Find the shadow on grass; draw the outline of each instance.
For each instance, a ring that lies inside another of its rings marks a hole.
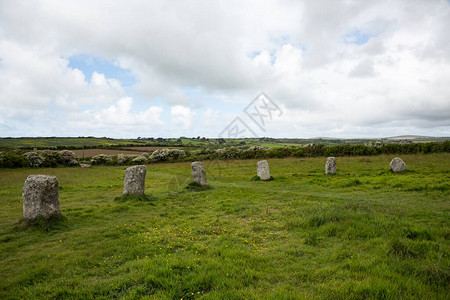
[[[363,184],[363,182],[358,179],[352,179],[341,183],[339,186],[342,187],[351,187],[358,186]]]
[[[272,181],[276,179],[272,176],[269,176],[271,177],[267,180],[261,180],[259,176],[256,175],[254,176],[249,180],[252,181]]]
[[[18,221],[14,227],[14,231],[25,231],[29,229],[34,229],[47,232],[53,231],[57,231],[66,229],[68,225],[67,219],[68,218],[61,214],[54,214],[47,218],[40,216],[36,218],[31,220],[23,218],[19,221]]]
[[[196,192],[209,190],[214,189],[212,186],[208,185],[202,185],[196,182],[191,182],[184,188],[189,191],[193,191]]]
[[[403,171],[397,172],[395,172],[390,169],[385,169],[377,173],[377,175],[383,175],[392,174],[397,175],[414,174],[418,172],[414,170],[407,169]]]
[[[153,202],[158,200],[157,198],[151,195],[121,195],[120,197],[116,197],[114,200],[114,201],[119,202]]]

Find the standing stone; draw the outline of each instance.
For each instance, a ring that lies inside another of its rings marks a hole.
[[[328,157],[326,161],[325,168],[325,174],[335,174],[336,172],[336,161],[335,157]]]
[[[390,167],[393,172],[400,172],[406,170],[406,165],[404,161],[400,158],[398,157],[396,157],[392,159],[390,163]]]
[[[194,182],[196,182],[201,185],[207,185],[207,181],[205,172],[204,167],[202,163],[198,161],[194,162],[192,162],[191,165],[193,176]]]
[[[136,195],[140,196],[144,195],[145,187],[146,165],[136,165],[138,166],[133,166],[126,169],[125,173],[124,182],[123,195]]]
[[[262,161],[257,162],[257,175],[260,179],[264,181],[266,180],[270,180],[270,174],[268,162],[266,160],[262,160]]]
[[[55,176],[41,175],[29,175],[24,184],[22,192],[23,204],[23,217],[30,220],[40,216],[45,218],[49,218],[53,215],[61,213],[60,209],[59,198],[58,181]]]

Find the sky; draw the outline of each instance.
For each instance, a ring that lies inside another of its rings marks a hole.
[[[406,135],[450,136],[450,0],[341,1],[275,0],[238,1],[98,0],[0,0],[0,137],[43,136],[87,136],[123,138],[150,137],[278,137],[301,138],[321,137],[364,138]]]

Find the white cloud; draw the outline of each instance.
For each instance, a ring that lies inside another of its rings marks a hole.
[[[181,127],[183,129],[190,129],[192,124],[192,120],[195,114],[196,113],[192,112],[190,108],[180,105],[176,105],[172,107],[171,108],[170,112],[172,120],[177,127]]]
[[[450,109],[450,89],[446,79],[450,77],[450,34],[450,3],[444,0],[428,1],[312,1],[197,1],[188,3],[176,1],[46,1],[18,1],[0,1],[0,109],[5,124],[21,135],[27,135],[28,128],[43,132],[53,132],[54,128],[39,121],[74,117],[71,132],[88,125],[90,117],[99,126],[117,133],[123,126],[130,128],[142,123],[154,128],[151,135],[180,134],[192,131],[195,136],[226,126],[230,120],[221,119],[210,126],[193,126],[197,122],[194,117],[209,108],[225,107],[220,114],[225,115],[232,109],[220,103],[230,103],[243,108],[262,90],[286,109],[303,117],[280,120],[274,135],[301,135],[305,132],[348,135],[356,133],[377,135],[388,127],[392,134],[409,130],[411,135],[417,132],[448,133]],[[129,70],[138,82],[134,87],[126,87],[116,78],[97,70],[91,76],[69,65],[67,58],[78,54],[95,55]],[[178,129],[153,126],[173,119]],[[170,116],[162,114],[163,107],[171,107]]]
[[[85,111],[80,114],[82,120],[90,120],[90,127],[94,128],[99,126],[102,127],[114,128],[115,127],[123,129],[129,129],[135,126],[147,126],[162,125],[161,114],[163,110],[162,107],[157,106],[153,106],[142,112],[136,112],[132,110],[132,106],[133,102],[132,98],[127,97],[120,99],[114,104],[104,109],[97,111],[89,110]]]
[[[105,108],[98,110],[87,110],[80,112],[69,114],[68,119],[64,121],[68,128],[77,128],[81,133],[78,135],[86,135],[120,137],[126,137],[149,136],[165,123],[161,119],[163,108],[159,106],[151,106],[141,112],[133,108],[133,99],[129,97],[125,97],[120,99],[115,103]],[[72,131],[68,130],[68,135]]]

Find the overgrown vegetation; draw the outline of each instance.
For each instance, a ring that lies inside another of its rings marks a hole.
[[[217,299],[311,299],[443,299],[448,298],[450,261],[448,256],[450,249],[450,153],[424,155],[401,155],[409,170],[398,174],[389,172],[390,155],[338,158],[336,176],[324,176],[324,158],[293,158],[268,160],[274,181],[248,181],[256,172],[256,160],[211,161],[204,163],[208,182],[214,189],[192,192],[184,188],[192,179],[190,163],[185,162],[151,164],[147,166],[146,194],[156,198],[149,201],[134,199],[113,200],[122,194],[125,166],[80,168],[39,168],[39,173],[57,176],[60,184],[61,209],[66,218],[63,225],[46,230],[38,227],[16,228],[22,216],[21,188],[27,176],[34,173],[34,169],[0,169],[0,299],[84,298]]]
[[[18,151],[0,152],[0,167],[7,168],[18,168],[27,167],[38,168],[47,167],[70,166],[79,166],[78,160],[74,153],[68,150],[59,151],[43,150],[37,150],[30,152],[26,152],[22,154]]]

